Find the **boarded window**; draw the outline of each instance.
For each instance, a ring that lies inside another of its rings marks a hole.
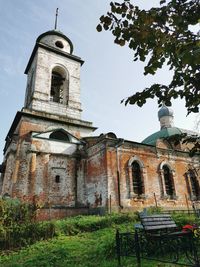
[[[168,166],[164,165],[163,168],[163,172],[165,185],[166,193],[168,196],[173,197],[175,192],[174,191],[173,178],[170,170]]]
[[[143,183],[142,178],[140,165],[135,161],[132,164],[132,170],[133,186],[133,190],[134,194],[140,195],[143,194]]]

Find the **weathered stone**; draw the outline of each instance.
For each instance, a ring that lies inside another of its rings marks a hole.
[[[199,156],[190,157],[185,147],[179,145],[175,147],[163,139],[159,139],[152,145],[119,139],[112,133],[95,137],[89,136],[95,129],[90,122],[81,120],[80,85],[80,66],[83,62],[77,57],[72,54],[72,45],[70,40],[62,34],[55,31],[51,31],[40,36],[25,71],[28,75],[25,102],[22,112],[17,112],[16,116],[6,138],[6,143],[4,151],[4,159],[0,184],[1,194],[8,194],[14,198],[18,198],[24,201],[36,202],[39,206],[44,207],[38,213],[38,218],[42,220],[54,218],[59,218],[79,214],[88,214],[90,209],[109,211],[121,211],[140,210],[146,207],[157,205],[166,209],[190,209],[195,199],[197,203],[200,198],[199,179]],[[57,92],[62,101],[53,97],[56,89],[52,86],[53,70],[60,73],[64,82]],[[169,171],[173,193],[169,196],[164,170],[165,165]],[[163,116],[166,123],[161,119],[161,126],[172,127],[172,115],[169,111],[170,118],[166,117],[166,111]],[[138,179],[134,175],[134,162],[139,169]],[[195,172],[196,184],[192,184],[191,170]],[[63,44],[63,48],[56,45],[57,40]],[[137,193],[136,185],[141,188]]]

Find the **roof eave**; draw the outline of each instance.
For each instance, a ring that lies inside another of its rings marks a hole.
[[[36,53],[39,47],[43,48],[55,53],[63,56],[74,60],[78,62],[82,65],[84,64],[84,61],[79,57],[65,52],[61,51],[58,49],[54,48],[42,43],[36,42],[36,43],[33,50],[30,58],[26,67],[24,74],[28,74],[28,72],[30,68]]]

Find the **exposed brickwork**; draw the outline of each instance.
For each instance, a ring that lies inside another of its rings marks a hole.
[[[79,58],[71,55],[72,46],[69,40],[61,35],[51,31],[51,35],[44,35],[34,50],[26,70],[28,76],[25,100],[25,106],[22,112],[18,112],[6,138],[6,143],[4,151],[4,170],[1,176],[0,189],[2,195],[7,194],[14,198],[18,198],[23,201],[36,203],[43,208],[37,214],[37,219],[44,220],[54,218],[62,218],[68,216],[80,214],[88,214],[89,210],[115,211],[140,210],[146,207],[157,205],[167,209],[186,209],[192,205],[192,187],[191,182],[187,175],[189,169],[195,170],[198,182],[200,182],[200,161],[199,156],[189,157],[186,148],[179,145],[174,147],[162,139],[157,141],[155,146],[118,139],[111,133],[97,137],[88,137],[95,129],[90,122],[81,120],[80,85],[80,66],[82,62]],[[52,71],[55,67],[63,69],[66,75],[63,81],[69,88],[64,91],[63,103],[52,102],[51,81]],[[135,161],[139,167],[141,178],[141,191],[138,195],[134,188],[133,167]],[[168,166],[173,187],[173,193],[170,198],[167,192],[163,170],[163,166]],[[55,45],[57,40],[62,41],[64,45],[63,50]],[[56,138],[55,131],[61,131]],[[170,124],[172,118],[167,118],[167,119]]]
[[[107,203],[111,201],[111,209],[116,210],[122,209],[127,210],[131,209],[136,210],[151,206],[155,206],[157,200],[157,205],[167,209],[187,209],[186,197],[188,200],[191,209],[192,202],[190,200],[190,196],[187,187],[185,174],[190,166],[196,166],[197,170],[199,167],[199,158],[190,158],[187,153],[173,150],[158,148],[153,147],[126,141],[118,147],[117,142],[113,140],[113,142],[102,143],[98,143],[98,145],[93,145],[91,149],[89,149],[91,158],[88,162],[88,170],[87,179],[90,195],[90,204],[95,206],[95,193],[105,192],[102,199],[102,203]],[[136,158],[143,164],[142,171],[144,186],[144,195],[141,197],[131,195],[131,189],[132,185],[131,180],[132,172],[129,166],[129,162],[132,158]],[[176,196],[175,199],[170,199],[162,196],[162,186],[160,170],[162,164],[167,163],[173,171],[173,177]],[[104,184],[99,187],[100,181],[104,181]],[[119,185],[117,180],[118,175],[119,170]]]
[[[44,205],[59,205],[67,207],[82,207],[99,208],[104,207],[110,210],[137,210],[146,207],[158,205],[167,209],[187,209],[186,197],[191,208],[190,193],[187,186],[185,174],[191,165],[197,169],[199,168],[199,157],[190,158],[186,152],[177,151],[167,148],[160,140],[158,143],[160,147],[156,147],[125,141],[121,144],[119,139],[113,139],[98,137],[88,138],[89,142],[85,139],[86,144],[80,148],[79,145],[60,142],[47,139],[39,139],[29,132],[45,132],[45,130],[59,127],[57,125],[45,122],[41,124],[34,119],[25,118],[20,123],[16,133],[19,140],[13,140],[6,152],[6,157],[7,161],[2,194],[8,193],[13,197],[17,197],[23,200],[32,200],[34,196]],[[130,167],[131,162],[135,159],[141,163],[142,169],[142,177],[144,185],[144,194],[140,197],[135,196],[132,192],[132,171]],[[163,187],[161,175],[161,167],[164,163],[169,165],[172,170],[176,199],[170,199],[163,196]],[[53,209],[50,216],[61,217],[65,214],[69,214],[60,209]],[[41,219],[49,216],[47,212],[43,213]],[[60,178],[59,184],[56,181],[57,174]],[[77,213],[74,209],[70,213]]]

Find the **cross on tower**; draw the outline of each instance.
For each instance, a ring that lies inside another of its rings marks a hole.
[[[58,12],[58,8],[56,8],[55,22],[55,28],[54,28],[56,31],[57,27],[57,22]]]

